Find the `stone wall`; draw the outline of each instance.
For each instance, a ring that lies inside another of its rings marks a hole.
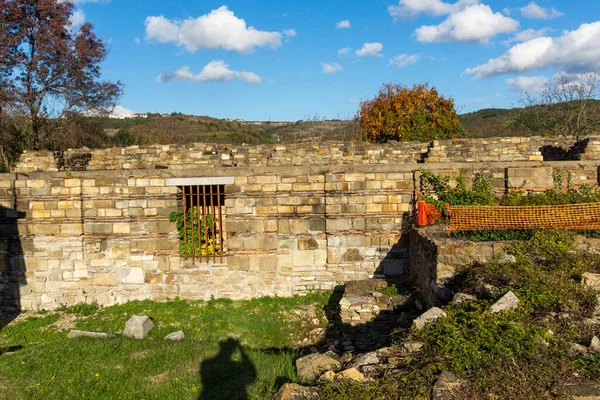
[[[462,171],[468,177],[481,170],[493,173],[495,189],[500,193],[514,187],[520,190],[542,190],[552,185],[552,168],[570,171],[574,185],[598,182],[598,165],[594,140],[588,141],[581,161],[545,162],[527,158],[544,139],[514,139],[514,148],[527,143],[524,153],[507,153],[526,161],[499,161],[507,147],[506,139],[436,142],[428,144],[394,144],[334,143],[240,147],[199,144],[187,146],[158,146],[68,151],[63,154],[25,152],[13,173],[0,175],[0,299],[5,305],[9,303],[27,309],[51,308],[86,301],[107,305],[134,299],[178,297],[205,300],[212,296],[239,299],[265,295],[287,296],[312,290],[333,288],[338,283],[375,276],[400,275],[408,272],[408,234],[421,168],[455,177]],[[226,178],[224,211],[225,257],[222,262],[197,262],[180,257],[178,232],[167,216],[180,208],[180,188],[167,184],[170,178]],[[488,151],[485,146],[501,146],[495,161],[478,162]],[[424,156],[443,145],[448,153],[436,162]],[[459,156],[469,142],[478,158]],[[563,146],[569,150],[573,145],[565,139]]]

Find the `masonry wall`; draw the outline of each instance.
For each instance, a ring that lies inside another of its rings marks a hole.
[[[507,139],[471,142],[470,152],[479,155],[464,162],[454,162],[467,147],[467,141],[420,144],[396,144],[332,143],[279,146],[234,147],[210,145],[133,147],[118,149],[68,151],[60,156],[49,152],[24,153],[14,173],[0,175],[0,290],[2,304],[15,304],[24,309],[51,308],[85,301],[108,305],[134,299],[160,300],[177,296],[190,299],[207,299],[213,296],[240,299],[266,295],[286,296],[318,289],[330,289],[338,283],[375,276],[408,274],[408,231],[421,168],[448,175],[471,174],[484,170],[493,174],[497,192],[507,191],[507,186],[525,190],[541,190],[552,186],[553,167],[571,171],[574,185],[597,182],[600,153],[591,139],[579,154],[581,161],[547,162],[539,160],[544,139]],[[179,256],[179,240],[175,225],[167,216],[180,207],[180,188],[166,185],[169,178],[199,178],[203,177],[231,177],[234,183],[225,187],[225,257],[222,263],[193,262]],[[443,145],[447,156],[437,155],[439,162],[424,156]],[[497,161],[482,161],[478,157],[489,156],[498,145]],[[575,143],[563,140],[555,146],[569,151]],[[503,154],[511,154],[509,161],[499,161]]]

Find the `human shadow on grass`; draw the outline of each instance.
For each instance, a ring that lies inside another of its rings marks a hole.
[[[248,399],[248,387],[257,379],[257,372],[255,367],[245,352],[239,341],[231,338],[220,343],[220,352],[214,357],[203,361],[200,365],[200,374],[202,385],[202,391],[198,399],[201,400],[215,400],[219,399],[244,400]]]

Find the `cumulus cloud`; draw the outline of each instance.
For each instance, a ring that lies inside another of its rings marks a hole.
[[[506,79],[506,83],[510,86],[522,92],[534,93],[538,93],[542,92],[547,88],[550,81],[549,77],[539,76],[521,76],[521,77]]]
[[[267,46],[274,49],[281,46],[282,33],[276,32],[260,31],[253,27],[248,27],[243,19],[238,18],[226,5],[219,8],[197,18],[190,18],[183,20],[169,20],[162,15],[146,17],[146,37],[162,43],[172,43],[184,48],[190,52],[194,52],[200,49],[211,49],[220,48],[245,54],[253,52],[257,46]],[[288,35],[293,30],[287,30]]]
[[[504,43],[509,44],[515,42],[523,42],[527,41],[544,36],[548,33],[553,31],[553,29],[547,28],[543,28],[538,30],[530,29],[524,30],[516,34],[512,37],[505,41]]]
[[[136,112],[130,109],[124,107],[120,105],[116,105],[112,110],[110,113],[110,115],[116,116],[123,115],[131,115],[136,114]]]
[[[505,16],[500,13],[494,13],[490,7],[486,5],[481,4],[470,6],[448,16],[448,18],[439,25],[423,26],[417,29],[415,33],[418,41],[423,42],[444,42],[448,41],[469,42],[480,42],[484,43],[497,34],[514,32],[518,29],[519,25],[518,21]]]
[[[532,1],[527,6],[520,8],[521,14],[525,17],[535,19],[552,19],[565,15],[553,8],[548,9],[540,6],[536,4],[536,3]]]
[[[199,82],[214,81],[225,82],[237,79],[242,80],[248,83],[260,83],[261,79],[259,76],[251,72],[238,71],[230,70],[228,65],[222,60],[217,60],[209,62],[198,74],[193,74],[189,67],[187,66],[182,67],[174,72],[167,72],[160,74],[157,78],[157,82],[168,82],[176,80],[184,80],[194,82]]]
[[[339,21],[336,25],[336,29],[346,29],[350,28],[351,25],[349,20],[341,20],[343,21]]]
[[[76,27],[80,26],[84,24],[86,19],[85,13],[80,9],[74,11],[69,20],[70,22],[72,27]]]
[[[341,65],[339,63],[335,62],[336,63],[329,63],[331,64],[325,63],[321,63],[322,68],[322,72],[328,74],[332,74],[340,71],[343,69]]]
[[[419,60],[420,56],[417,54],[410,55],[406,54],[401,54],[389,60],[389,64],[394,65],[400,68],[403,67],[414,64]]]
[[[297,33],[294,29],[287,29],[289,30],[285,30],[282,32],[285,36],[290,37],[294,37],[298,34]]]
[[[583,24],[576,30],[563,32],[562,36],[554,38],[544,36],[514,45],[504,54],[497,58],[491,59],[485,64],[465,70],[464,72],[477,78],[491,77],[503,74],[520,73],[550,67],[589,71],[600,68],[600,21],[588,24]]]
[[[376,57],[383,57],[382,53],[381,55],[381,50],[383,49],[383,45],[382,44],[377,42],[372,42],[374,43],[364,43],[362,47],[358,50],[355,52],[356,56],[361,57],[365,56]]]
[[[141,41],[139,37],[135,37],[133,40],[133,41],[136,45],[140,45],[141,43]]]
[[[478,4],[480,0],[460,0],[454,3],[446,3],[441,0],[401,0],[397,6],[394,5],[388,6],[388,11],[391,16],[398,18],[407,18],[414,17],[421,13],[425,13],[436,16],[452,14],[461,10],[471,5]]]

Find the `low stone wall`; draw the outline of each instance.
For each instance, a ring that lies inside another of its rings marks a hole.
[[[489,261],[494,257],[502,255],[506,243],[500,242],[474,242],[448,238],[444,231],[444,227],[440,225],[428,226],[430,227],[416,228],[410,232],[410,270],[416,286],[420,291],[420,297],[425,303],[426,308],[432,307],[451,300],[453,295],[451,284],[456,275],[459,268]]]
[[[80,150],[59,154],[25,153],[14,173],[0,175],[0,302],[25,309],[51,308],[86,301],[107,305],[134,299],[178,297],[204,300],[213,296],[240,299],[266,295],[287,296],[308,291],[333,288],[336,284],[376,276],[408,274],[409,256],[408,232],[412,224],[413,202],[420,191],[419,178],[422,168],[443,175],[457,176],[461,171],[467,180],[480,170],[491,174],[498,194],[514,188],[521,190],[543,190],[552,186],[552,173],[555,167],[571,174],[573,186],[598,183],[598,162],[591,160],[555,162],[530,161],[490,162],[422,162],[422,144],[322,144],[278,146],[234,147],[210,145],[129,147],[120,149]],[[222,262],[194,261],[180,257],[178,233],[175,224],[169,221],[169,213],[181,208],[181,188],[166,184],[172,178],[227,178],[223,214],[225,256]],[[424,270],[419,277],[425,287],[442,284],[446,276],[418,264],[439,253],[437,249],[427,250],[426,240],[417,241],[412,252],[422,257],[411,256],[414,270]],[[461,142],[443,142],[449,149],[484,143],[484,140]],[[595,145],[591,139],[585,152]]]

